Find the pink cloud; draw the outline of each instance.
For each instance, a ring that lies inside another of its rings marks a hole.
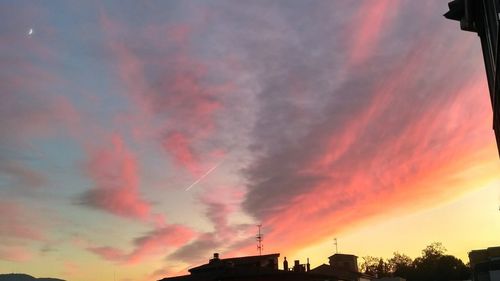
[[[190,39],[194,32],[190,25],[183,24],[167,25],[149,25],[142,27],[134,27],[136,34],[149,40],[153,46],[159,50],[161,54],[160,58],[142,50],[127,42],[126,36],[119,38],[114,34],[120,34],[126,30],[123,23],[116,22],[102,14],[101,21],[106,32],[110,34],[108,45],[115,56],[118,75],[126,89],[125,96],[133,102],[135,116],[127,115],[126,121],[133,127],[134,136],[156,138],[163,149],[170,155],[173,162],[184,168],[195,176],[199,176],[201,164],[206,158],[210,158],[210,154],[200,149],[199,144],[211,138],[216,125],[216,113],[222,108],[221,97],[232,90],[230,83],[210,82],[217,80],[212,77],[207,63],[192,54]],[[158,37],[159,33],[167,36]]]
[[[43,230],[40,224],[40,219],[26,209],[21,204],[3,200],[0,200],[0,212],[2,215],[0,219],[0,237],[7,239],[24,239],[38,241],[43,241],[45,237]]]
[[[131,264],[136,264],[153,257],[164,255],[169,251],[185,244],[193,238],[195,234],[190,228],[180,225],[167,225],[162,227],[158,227],[142,236],[137,238],[133,242],[134,248],[128,253],[113,247],[87,247],[88,250],[106,260]]]
[[[164,255],[167,250],[180,247],[188,242],[193,238],[195,234],[191,229],[181,225],[170,225],[162,228],[158,228],[150,232],[145,235],[134,240],[135,249],[128,255],[127,262],[132,263],[137,263],[148,257],[158,255]]]
[[[110,247],[90,247],[86,249],[106,260],[111,261],[116,261],[114,262],[122,261],[126,256],[126,254],[122,251],[116,248]]]
[[[25,262],[33,259],[34,253],[29,249],[29,245],[35,242],[47,242],[46,231],[45,231],[48,225],[43,218],[40,218],[34,208],[27,209],[23,203],[11,201],[0,200],[0,214],[2,214],[0,218],[0,260],[5,260],[15,262]]]
[[[486,85],[479,76],[463,84],[460,91],[455,92],[450,100],[446,101],[446,110],[439,103],[433,104],[422,110],[418,119],[412,121],[396,136],[378,144],[378,152],[367,158],[367,152],[356,154],[355,150],[364,151],[365,147],[358,142],[364,126],[373,126],[381,132],[387,124],[372,124],[389,104],[385,95],[388,89],[381,90],[376,97],[382,99],[373,102],[366,117],[360,116],[343,136],[332,136],[331,146],[326,147],[320,157],[311,159],[311,163],[302,163],[304,174],[314,174],[322,179],[308,187],[307,191],[291,198],[286,204],[263,219],[264,223],[271,230],[266,237],[269,245],[273,245],[273,249],[300,249],[313,241],[317,241],[336,233],[346,231],[374,218],[409,212],[448,200],[470,189],[484,184],[496,178],[498,174],[493,157],[494,147],[486,139],[475,138],[472,132],[485,129],[478,129],[478,124],[488,123],[490,113],[481,112],[473,115],[469,113],[470,108],[488,108],[487,99],[477,99],[477,96],[487,92]],[[472,182],[459,180],[459,173],[477,165],[481,170]],[[403,75],[399,81],[407,81]],[[339,167],[336,162],[345,163]]]
[[[198,156],[193,150],[191,142],[186,135],[179,132],[170,132],[165,138],[163,142],[163,146],[165,150],[170,151],[171,156],[176,160],[175,162],[184,167],[188,170],[194,174],[199,174],[201,170],[199,164]]]
[[[167,34],[170,40],[171,40],[177,44],[183,45],[188,43],[187,41],[189,40],[192,33],[192,27],[188,25],[178,24],[180,25],[175,25],[167,27]],[[154,32],[157,30],[152,30],[154,31],[150,33],[152,36],[156,36],[157,32]]]
[[[377,2],[365,1],[359,6],[356,16],[352,18],[353,22],[351,26],[353,30],[352,33],[353,38],[350,53],[350,60],[352,65],[357,65],[363,62],[372,55],[378,44],[380,37],[383,33],[383,28],[389,28],[394,15],[398,10],[399,1],[389,0],[382,0]]]
[[[111,213],[120,216],[145,220],[149,219],[150,213],[150,204],[141,198],[139,191],[139,179],[137,161],[133,153],[129,150],[121,137],[117,135],[113,135],[110,140],[110,143],[105,147],[90,150],[89,157],[85,166],[86,172],[95,185],[81,197],[82,203]]]
[[[310,117],[302,115],[301,107],[292,103],[297,97],[281,100],[279,106],[272,107],[273,97],[262,103],[273,110],[263,111],[261,124],[256,130],[255,147],[261,147],[245,174],[248,178],[248,192],[243,203],[246,211],[253,215],[267,227],[266,239],[269,251],[298,250],[312,243],[352,229],[363,224],[437,205],[498,178],[498,169],[493,137],[487,139],[491,117],[487,87],[483,70],[469,60],[461,59],[472,54],[472,41],[464,40],[461,44],[448,46],[442,36],[447,32],[443,26],[436,24],[434,32],[421,34],[399,54],[389,52],[393,49],[375,45],[382,37],[398,36],[391,43],[400,45],[401,30],[387,35],[386,13],[390,13],[387,1],[376,2],[372,17],[368,15],[365,21],[374,21],[374,26],[361,25],[366,36],[356,43],[367,48],[349,50],[346,55],[360,61],[369,60],[374,66],[368,64],[350,71],[346,82],[318,101],[326,106],[318,115],[326,121],[313,121],[297,129],[292,125]],[[286,87],[301,87],[284,79],[279,86]],[[284,122],[273,116],[287,116],[288,123]],[[453,72],[453,68],[470,70],[465,73]],[[463,176],[474,169],[473,179]],[[380,52],[380,57],[371,55],[372,50]],[[275,134],[276,124],[280,125],[280,134]],[[290,128],[293,134],[282,137]],[[305,130],[304,136],[296,134]],[[281,140],[273,147],[275,139]],[[285,107],[287,101],[291,106]]]
[[[23,247],[0,247],[0,260],[5,260],[13,262],[25,262],[33,259],[33,253]]]

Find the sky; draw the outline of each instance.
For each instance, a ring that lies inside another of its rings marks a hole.
[[[0,273],[19,272],[79,281],[102,280],[153,280],[187,273],[188,268],[205,263],[217,251],[221,258],[257,254],[255,236],[262,223],[264,253],[279,253],[291,260],[310,258],[313,267],[327,262],[327,257],[335,252],[334,237],[341,253],[389,258],[395,251],[417,258],[425,246],[440,241],[454,255],[467,262],[467,252],[500,244],[500,163],[492,127],[492,114],[479,39],[475,33],[461,31],[457,22],[444,19],[448,1],[423,0],[305,1],[42,1],[0,1],[0,263]]]

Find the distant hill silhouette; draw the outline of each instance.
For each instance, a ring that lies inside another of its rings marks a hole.
[[[36,278],[27,274],[15,273],[12,273],[8,274],[0,274],[0,281],[66,281],[62,279],[52,278]]]

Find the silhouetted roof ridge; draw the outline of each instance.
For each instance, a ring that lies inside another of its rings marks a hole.
[[[324,263],[310,270],[312,271],[318,269],[322,269],[326,267],[330,268],[331,266],[327,264]]]
[[[276,256],[279,257],[280,255],[280,253],[275,253],[271,254],[261,255],[245,256],[239,257],[223,258],[223,259],[220,258],[221,261],[228,261],[242,259],[254,259],[252,258],[258,259],[266,257]]]
[[[265,259],[271,257],[278,257],[281,255],[278,253],[272,253],[274,254],[261,255],[247,256],[239,257],[235,257],[220,259],[222,258],[215,259],[211,259],[208,263],[191,268],[188,271],[192,273],[201,270],[206,269],[217,268],[226,266],[231,263],[236,263],[245,261],[250,262],[248,261],[253,261]]]
[[[328,257],[330,258],[335,256],[336,255],[348,256],[352,256],[357,258],[357,256],[352,254],[345,254],[341,253],[338,253],[334,254]]]

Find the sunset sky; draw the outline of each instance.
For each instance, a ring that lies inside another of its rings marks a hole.
[[[388,258],[396,251],[415,257],[431,242],[442,242],[449,252],[467,262],[467,251],[500,244],[500,162],[492,128],[492,113],[478,34],[461,31],[458,22],[444,19],[448,1],[365,0],[361,1],[121,1],[28,1],[8,0],[0,1],[0,273],[20,272],[79,281],[108,280],[153,280],[186,273],[188,268],[207,262],[215,251],[223,257],[258,254],[255,239],[258,224],[263,224],[264,253],[278,252],[292,260],[310,258],[313,267],[324,263],[335,250],[333,239],[338,238],[339,252]]]

